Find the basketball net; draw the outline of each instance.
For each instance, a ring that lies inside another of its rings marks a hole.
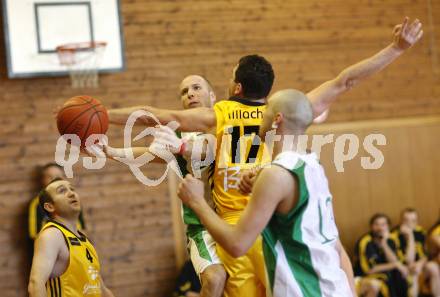
[[[86,87],[95,88],[99,86],[99,68],[107,43],[105,42],[85,42],[83,43],[74,43],[62,45],[56,48],[60,64],[67,67],[70,75],[72,87],[75,88],[88,88]]]

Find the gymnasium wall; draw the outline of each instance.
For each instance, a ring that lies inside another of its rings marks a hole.
[[[401,211],[409,206],[419,211],[419,223],[427,229],[440,219],[440,201],[436,185],[440,176],[438,147],[440,146],[440,139],[434,136],[440,135],[440,116],[427,116],[421,117],[334,123],[311,127],[309,131],[310,136],[315,135],[333,135],[333,141],[323,146],[321,151],[320,160],[325,168],[333,198],[333,204],[336,222],[338,226],[341,239],[350,255],[353,255],[355,243],[358,238],[369,230],[369,220],[372,214],[379,212],[385,213],[390,217],[393,226],[399,223]],[[381,134],[384,142],[373,142],[378,152],[373,152],[367,143],[373,135],[378,139]],[[368,170],[362,160],[364,157],[378,165]],[[342,151],[347,156],[344,161],[334,156]],[[354,154],[350,155],[349,151],[358,146],[358,150],[353,150]]]
[[[121,0],[125,38],[127,70],[123,73],[102,75],[100,88],[95,90],[71,90],[68,78],[7,79],[4,42],[0,41],[0,169],[0,290],[4,297],[26,296],[27,266],[25,231],[27,203],[35,193],[33,178],[35,166],[53,160],[57,133],[51,110],[73,95],[86,93],[100,98],[108,108],[145,104],[171,108],[180,108],[177,92],[178,83],[186,74],[197,73],[206,75],[212,81],[219,98],[224,97],[233,66],[242,55],[256,52],[265,56],[273,63],[276,74],[275,89],[294,88],[306,91],[335,76],[344,67],[369,56],[390,43],[392,27],[407,15],[420,18],[426,27],[423,41],[379,75],[342,97],[332,108],[329,123],[394,118],[423,117],[440,114],[439,56],[440,38],[440,5],[437,1],[407,0],[382,1],[378,0],[216,1],[173,1]],[[96,171],[84,170],[80,164],[75,165],[75,182],[83,199],[89,234],[94,240],[101,257],[104,279],[118,296],[169,296],[176,273],[173,227],[168,186],[145,187],[136,180],[126,166],[108,162],[104,168]],[[396,217],[396,202],[404,195],[407,202],[418,206],[422,217],[432,219],[435,215],[430,205],[439,203],[433,196],[415,195],[423,191],[404,170],[411,172],[411,167],[400,168],[400,155],[394,155],[394,150],[403,150],[402,157],[411,156],[414,151],[407,151],[407,138],[396,132],[389,150],[391,161],[384,173],[356,171],[361,178],[357,179],[347,174],[329,177],[337,200],[335,207],[344,243],[351,247],[356,233],[366,227],[365,219],[378,208]],[[109,132],[110,144],[122,145],[122,129],[112,126]],[[416,134],[430,139],[438,135],[438,130],[421,127]],[[144,170],[152,177],[159,177],[165,169],[161,166],[150,165]],[[433,170],[431,179],[422,180],[431,188],[439,176],[438,171]],[[390,186],[383,181],[394,178],[396,169],[401,176],[400,182]],[[423,155],[425,162],[436,168],[440,160]],[[437,153],[436,143],[426,142],[427,150]],[[369,191],[353,199],[352,193]],[[399,187],[408,183],[411,191]]]

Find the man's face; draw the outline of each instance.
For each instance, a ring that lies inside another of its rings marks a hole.
[[[236,96],[238,95],[236,91],[236,90],[238,83],[235,82],[235,74],[237,69],[239,65],[238,64],[233,68],[232,73],[232,75],[229,83],[228,92],[228,97]]]
[[[205,79],[196,75],[192,75],[185,78],[181,83],[179,88],[180,90],[180,95],[182,103],[184,109],[187,109],[199,107],[212,107],[214,99],[213,94],[210,90],[209,86]]]
[[[415,229],[418,223],[418,217],[416,212],[405,212],[402,216],[402,220],[401,224],[406,226],[410,228],[411,229]]]
[[[43,173],[42,176],[42,181],[41,179],[42,187],[44,188],[53,180],[56,178],[64,178],[64,173],[59,167],[55,166],[51,166],[47,168],[46,168]]]
[[[383,217],[378,217],[373,223],[371,227],[374,234],[379,236],[383,236],[389,232],[389,227],[387,219]]]
[[[58,215],[62,217],[69,217],[73,215],[78,214],[81,210],[81,206],[79,197],[74,188],[69,182],[64,180],[60,180],[52,183],[46,188],[47,192],[49,193],[53,200],[50,204],[52,205],[52,210]]]

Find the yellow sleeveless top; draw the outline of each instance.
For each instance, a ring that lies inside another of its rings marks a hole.
[[[91,243],[84,234],[80,233],[81,237],[78,237],[66,227],[59,223],[54,221],[50,221],[44,226],[43,230],[50,228],[56,228],[62,232],[67,246],[69,250],[69,264],[65,272],[58,277],[49,279],[46,284],[47,294],[48,297],[101,297],[100,266],[99,259],[95,249]]]
[[[230,100],[217,102],[214,107],[217,123],[216,129],[217,147],[215,162],[213,199],[217,211],[221,217],[230,223],[236,223],[240,217],[249,200],[249,196],[242,195],[238,190],[240,178],[240,171],[252,168],[270,160],[265,153],[263,155],[263,147],[257,140],[259,129],[266,106],[265,104],[236,98],[232,97]]]

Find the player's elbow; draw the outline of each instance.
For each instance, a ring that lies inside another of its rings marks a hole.
[[[344,72],[341,72],[332,82],[337,94],[341,94],[351,89],[357,82],[356,80],[348,75]]]
[[[40,282],[41,281],[35,278],[36,277],[31,277],[29,280],[28,286],[28,290],[29,296],[36,296],[35,292],[37,292]]]

